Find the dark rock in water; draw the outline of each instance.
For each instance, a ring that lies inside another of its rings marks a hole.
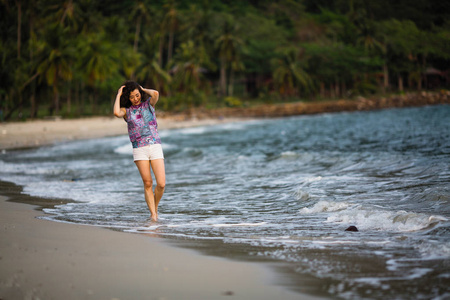
[[[223,292],[222,295],[227,296],[233,296],[234,294],[234,292],[232,291],[225,291],[227,292]]]
[[[350,226],[344,231],[351,231],[358,232],[359,231],[356,226]]]

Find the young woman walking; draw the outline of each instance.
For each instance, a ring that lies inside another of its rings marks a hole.
[[[127,121],[129,137],[133,147],[133,153],[134,161],[139,171],[144,185],[145,199],[151,214],[151,219],[157,222],[158,216],[158,206],[164,192],[165,186],[165,172],[164,157],[160,138],[157,129],[157,122],[155,112],[155,106],[159,99],[159,93],[155,90],[142,88],[140,85],[133,81],[127,81],[119,88],[114,105],[114,115]],[[153,193],[153,182],[151,174],[152,169],[156,182],[156,186]]]

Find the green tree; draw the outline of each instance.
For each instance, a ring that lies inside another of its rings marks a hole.
[[[176,54],[175,61],[176,63],[173,69],[174,74],[173,81],[173,86],[177,93],[183,94],[182,99],[177,102],[176,105],[181,106],[185,105],[189,108],[195,105],[204,104],[206,99],[205,97],[208,92],[208,85],[203,74],[206,70],[204,67],[204,63],[208,63],[207,57],[202,48],[198,49],[191,40],[188,42],[181,44]]]
[[[148,4],[143,1],[138,1],[133,9],[133,10],[130,16],[131,20],[135,20],[136,25],[135,26],[135,31],[133,48],[134,52],[138,52],[138,46],[140,35],[143,18],[146,21],[148,21],[150,17],[150,12],[148,8]]]
[[[67,29],[62,27],[58,24],[54,24],[47,27],[43,33],[42,41],[41,39],[39,43],[38,58],[39,63],[37,69],[38,73],[45,79],[47,84],[53,88],[53,102],[50,108],[51,113],[59,114],[60,106],[60,90],[64,80],[70,80],[72,77],[72,65],[74,61],[74,46],[69,43],[68,35],[69,33]]]
[[[243,41],[238,37],[237,30],[237,25],[232,20],[230,16],[225,16],[224,22],[222,26],[222,30],[216,40],[215,44],[219,54],[220,64],[220,81],[219,90],[221,96],[225,96],[229,95],[227,88],[227,68],[231,74],[234,71],[243,69],[240,56],[241,48],[243,45]]]
[[[162,38],[166,32],[168,35],[167,58],[167,62],[170,63],[173,55],[174,50],[174,46],[175,34],[178,29],[180,21],[180,13],[177,7],[175,0],[166,0],[164,7],[165,10],[164,17],[161,24],[161,34]]]
[[[385,21],[380,23],[380,32],[383,36],[387,51],[387,67],[397,76],[398,82],[398,88],[401,93],[404,89],[404,81],[405,77],[409,77],[410,73],[415,71],[417,64],[417,51],[419,48],[419,44],[423,41],[420,41],[420,31],[412,21],[401,21],[393,19],[394,20]]]
[[[290,46],[291,47],[283,48],[277,51],[280,57],[272,59],[273,69],[274,67],[273,78],[275,87],[282,96],[291,96],[295,95],[300,96],[300,89],[309,93],[313,86],[313,83],[309,75],[305,69],[306,60],[302,56],[303,52],[301,48]]]
[[[241,40],[245,41],[245,47],[242,48],[242,58],[245,68],[245,73],[247,85],[247,90],[252,98],[262,95],[266,87],[264,81],[272,75],[272,66],[271,61],[277,48],[289,45],[287,32],[279,26],[272,20],[254,12],[248,11],[237,19],[240,25],[238,35]]]
[[[168,93],[171,91],[169,86],[172,80],[172,79],[168,72],[161,68],[158,62],[158,51],[157,44],[158,38],[153,38],[151,34],[149,34],[144,37],[145,42],[142,50],[141,63],[138,69],[137,75],[137,79],[144,82],[146,86],[152,86],[161,93]]]

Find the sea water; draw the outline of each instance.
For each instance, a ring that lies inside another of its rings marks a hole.
[[[132,160],[131,145],[127,136],[72,142],[30,150],[8,151],[0,156],[0,179],[21,185],[25,194],[54,199],[69,199],[73,202],[45,209],[47,219],[65,222],[91,225],[185,241],[212,254],[249,260],[268,260],[277,262],[286,284],[293,288],[319,295],[345,299],[450,299],[450,106],[444,106],[396,109],[367,112],[343,113],[236,122],[212,126],[160,131],[164,149],[167,186],[159,207],[160,220],[155,223],[150,221],[148,208],[144,200],[142,181]],[[357,226],[358,232],[344,231],[350,226]]]

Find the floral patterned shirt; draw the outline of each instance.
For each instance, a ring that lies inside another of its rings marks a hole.
[[[157,130],[157,122],[154,107],[150,103],[150,96],[146,101],[142,102],[138,105],[135,106],[133,105],[126,109],[126,120],[128,127],[128,131],[130,140],[132,144],[133,148],[138,148],[154,144],[162,144]]]

